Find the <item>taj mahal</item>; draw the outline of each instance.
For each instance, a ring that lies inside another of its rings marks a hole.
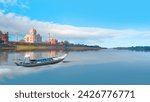
[[[29,34],[26,34],[25,38],[24,39],[25,42],[32,43],[41,43],[42,42],[42,38],[40,34],[37,34],[37,32],[35,28],[32,28],[29,32]]]

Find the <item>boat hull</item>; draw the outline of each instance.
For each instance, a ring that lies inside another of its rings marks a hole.
[[[66,56],[66,55],[61,57],[55,58],[53,58],[53,60],[48,62],[34,63],[26,63],[20,62],[16,62],[14,63],[18,66],[29,67],[33,67],[46,65],[55,64],[60,62],[64,60]]]
[[[18,62],[16,62],[14,63],[18,66],[31,67],[41,66],[46,65],[55,64],[60,62],[64,60],[65,59],[60,59],[60,60],[49,62],[44,63],[32,64],[22,64]]]

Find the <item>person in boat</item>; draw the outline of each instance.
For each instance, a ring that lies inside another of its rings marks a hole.
[[[29,67],[42,65],[53,64],[60,62],[63,60],[64,60],[64,58],[68,55],[66,54],[62,55],[64,56],[56,57],[41,59],[36,59],[38,60],[34,59],[30,59],[30,56],[28,55],[26,55],[23,61],[19,61],[15,62],[16,65],[21,66]]]

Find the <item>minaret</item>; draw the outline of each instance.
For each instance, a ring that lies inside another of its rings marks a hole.
[[[50,39],[50,33],[48,33],[48,42]]]
[[[16,31],[16,42],[18,42],[18,33]]]

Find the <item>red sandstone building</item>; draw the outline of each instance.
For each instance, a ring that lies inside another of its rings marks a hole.
[[[48,39],[50,40],[46,41],[52,45],[54,45],[58,44],[58,41],[56,39],[52,38],[53,39]]]
[[[8,43],[8,32],[6,33],[2,33],[4,32],[0,31],[0,38],[4,43]]]

